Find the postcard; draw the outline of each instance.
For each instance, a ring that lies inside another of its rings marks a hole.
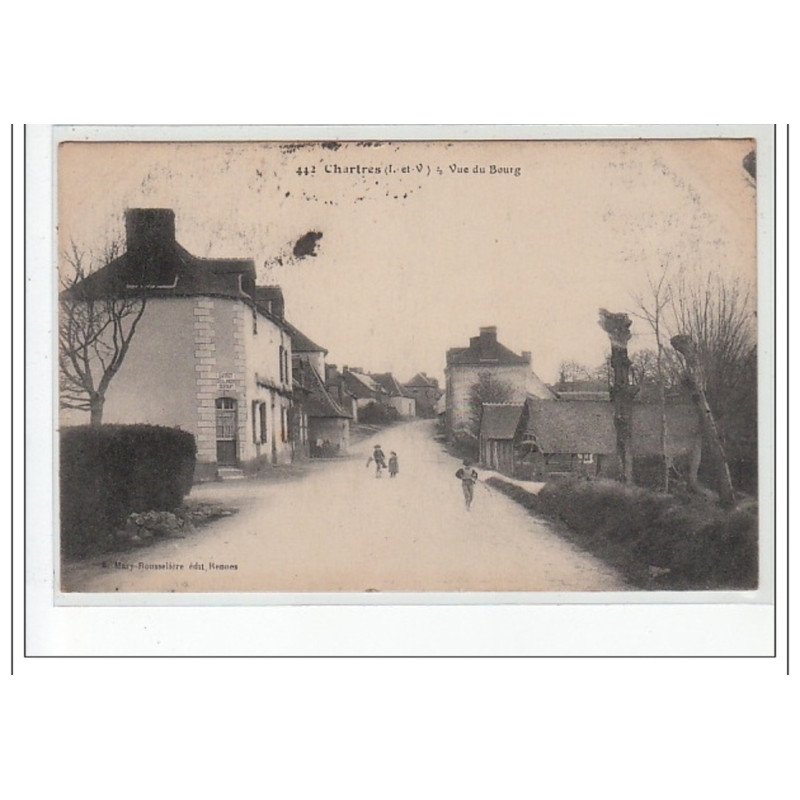
[[[554,128],[542,136],[457,136],[447,131],[338,129],[336,135],[230,132],[215,137],[177,128],[151,136],[134,128],[112,135],[60,128],[54,138],[54,359],[56,468],[54,549],[59,603],[92,603],[96,597],[203,596],[212,604],[230,593],[263,598],[448,598],[583,598],[588,601],[717,596],[751,601],[771,589],[771,528],[763,506],[772,493],[764,456],[770,446],[764,359],[773,346],[760,323],[771,313],[762,273],[770,271],[757,200],[769,138],[758,126],[718,135],[652,127],[643,136]]]

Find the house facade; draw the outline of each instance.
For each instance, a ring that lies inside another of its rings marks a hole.
[[[121,368],[109,385],[104,406],[104,423],[144,423],[177,427],[194,434],[197,445],[197,479],[216,477],[220,468],[255,469],[292,460],[288,413],[292,402],[291,339],[284,322],[258,301],[254,261],[247,259],[210,259],[193,256],[176,242],[175,215],[171,209],[129,209],[125,214],[126,252],[82,281],[81,292],[97,297],[143,296],[146,306]],[[62,424],[85,423],[86,419],[62,418]]]
[[[382,388],[385,393],[383,400],[384,404],[388,405],[396,410],[401,418],[407,419],[412,418],[416,415],[416,404],[415,399],[407,394],[395,378],[392,373],[373,373],[370,376],[375,383]]]
[[[327,390],[331,396],[336,402],[348,415],[353,422],[357,421],[358,413],[357,398],[347,389],[343,375],[338,369],[337,365],[325,363],[325,385]]]
[[[347,454],[349,447],[351,414],[337,402],[326,385],[327,366],[325,362],[327,350],[316,343],[294,326],[288,323],[292,344],[294,376],[301,391],[298,391],[298,416],[305,416],[307,427],[308,454],[312,457],[331,457]]]
[[[470,339],[469,347],[447,350],[445,373],[446,379],[446,428],[450,438],[469,431],[472,424],[471,391],[483,375],[489,375],[491,379],[508,387],[509,393],[506,402],[524,403],[529,396],[545,399],[553,399],[553,393],[533,371],[531,364],[531,352],[524,351],[519,355],[500,343],[497,338],[497,328],[492,326],[479,328],[479,335]]]
[[[351,417],[335,400],[326,387],[321,376],[310,362],[296,355],[294,368],[296,379],[303,392],[303,399],[299,404],[307,420],[308,453],[313,458],[332,457],[344,455],[348,452],[350,440],[350,427]]]
[[[361,421],[363,412],[373,404],[384,404],[387,396],[383,388],[359,367],[350,367],[346,365],[342,369],[341,377],[344,390],[353,398],[356,409],[356,420]]]
[[[409,381],[402,385],[403,394],[415,400],[415,416],[429,418],[437,415],[436,404],[444,394],[439,385],[438,379],[428,377],[423,371],[413,376]]]

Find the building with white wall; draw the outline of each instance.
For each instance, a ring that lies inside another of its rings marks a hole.
[[[470,393],[483,374],[489,375],[494,382],[508,386],[509,394],[503,401],[522,404],[530,396],[542,399],[554,399],[553,393],[533,371],[530,352],[524,351],[519,355],[500,343],[497,338],[497,327],[480,327],[478,336],[470,338],[469,347],[452,348],[447,351],[445,372],[446,384],[445,394],[446,426],[449,436],[455,436],[470,429],[472,422],[471,416]]]
[[[193,256],[176,241],[175,216],[171,209],[129,209],[126,213],[126,252],[83,280],[80,291],[97,296],[143,296],[146,306],[123,362],[110,384],[104,401],[104,423],[144,423],[178,427],[194,434],[197,445],[197,478],[214,477],[220,468],[255,469],[292,460],[289,415],[292,398],[292,341],[286,324],[259,295],[254,262],[250,259],[210,259]],[[62,418],[62,424],[89,421],[71,416]]]

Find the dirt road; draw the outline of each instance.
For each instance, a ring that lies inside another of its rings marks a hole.
[[[376,438],[354,445],[354,458],[313,464],[307,476],[287,482],[243,480],[201,485],[192,490],[192,499],[223,502],[241,508],[238,515],[218,521],[188,537],[66,568],[62,580],[66,591],[110,592],[187,591],[335,592],[344,591],[612,591],[627,588],[616,572],[557,536],[547,522],[535,519],[511,500],[479,483],[472,511],[465,511],[460,483],[453,475],[460,465],[432,439],[432,422],[421,420],[387,429]],[[396,478],[377,478],[365,462],[374,442],[399,454],[400,472]]]

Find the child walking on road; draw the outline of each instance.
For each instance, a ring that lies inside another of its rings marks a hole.
[[[461,480],[465,503],[467,510],[470,510],[473,499],[474,491],[474,486],[478,479],[478,475],[477,470],[473,469],[469,460],[463,460],[463,467],[456,472],[456,477]]]
[[[386,468],[385,454],[378,443],[374,447],[372,455],[369,458],[367,462],[367,468],[374,461],[376,465],[376,478],[381,478],[381,470]]]
[[[389,473],[391,478],[395,477],[399,471],[399,465],[398,458],[396,452],[391,451],[389,460],[388,465]]]

